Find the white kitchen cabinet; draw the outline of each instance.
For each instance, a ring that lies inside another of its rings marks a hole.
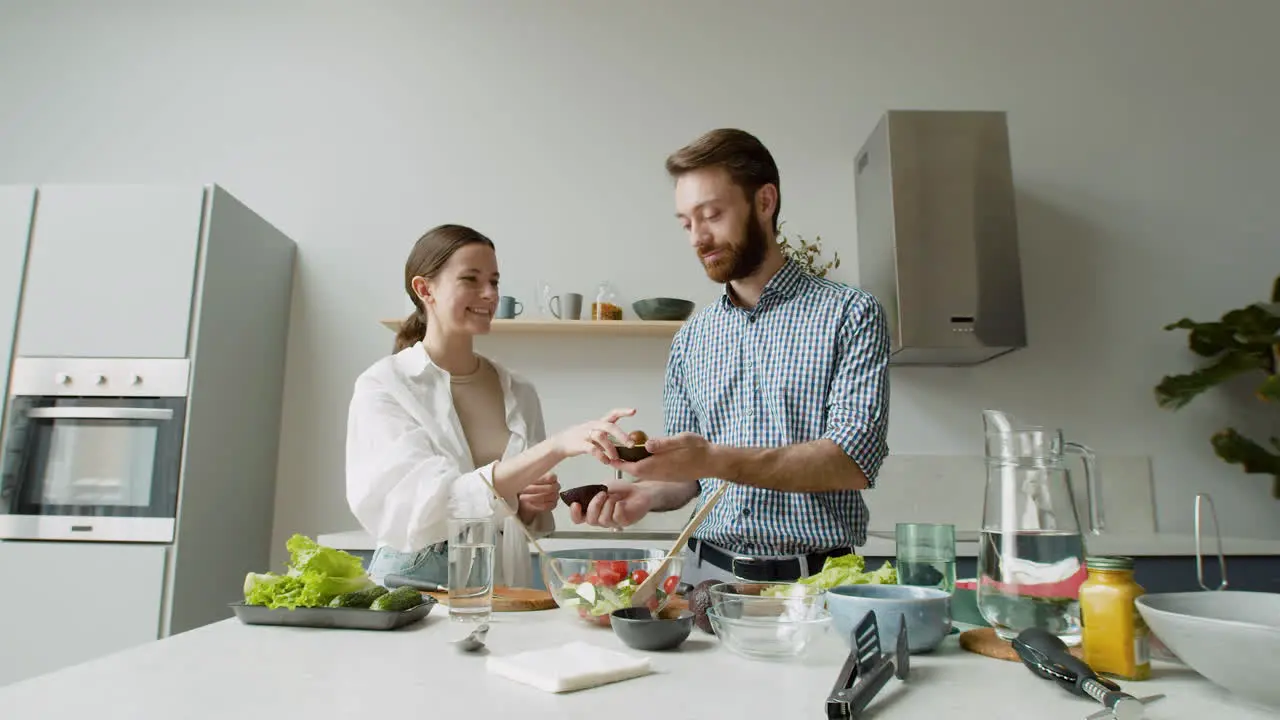
[[[203,187],[41,185],[29,253],[21,323],[18,332],[17,355],[32,357],[111,357],[184,358],[187,353],[204,199]]]
[[[4,541],[0,543],[0,635],[0,686],[150,642],[159,638],[168,546],[34,541]]]
[[[21,292],[35,192],[34,186],[0,186],[0,390],[7,389],[10,363],[12,357],[19,302]],[[4,411],[0,408],[0,421]]]

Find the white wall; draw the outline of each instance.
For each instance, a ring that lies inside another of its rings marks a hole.
[[[1206,317],[1261,297],[1280,268],[1276,168],[1280,166],[1280,103],[1274,85],[1280,5],[1274,2],[949,0],[881,2],[434,2],[100,3],[4,0],[0,2],[0,182],[217,180],[296,239],[302,250],[291,334],[276,533],[278,558],[288,533],[354,529],[342,491],[342,444],[349,383],[392,342],[377,319],[404,311],[403,258],[420,232],[443,221],[474,224],[498,242],[506,288],[533,308],[536,281],[587,293],[603,278],[614,281],[627,299],[668,294],[706,302],[718,292],[700,273],[676,223],[662,159],[681,144],[716,125],[748,128],[769,144],[782,168],[784,213],[792,230],[823,237],[846,261],[837,278],[856,281],[852,156],[886,108],[989,108],[1009,110],[1019,205],[1031,348],[980,368],[894,371],[891,442],[893,453],[980,453],[980,408],[994,405],[1058,426],[1102,453],[1152,456],[1160,520],[1167,530],[1188,529],[1193,492],[1210,490],[1230,534],[1280,537],[1280,502],[1269,498],[1269,480],[1245,475],[1213,458],[1206,437],[1228,421],[1257,431],[1269,423],[1246,395],[1215,393],[1176,415],[1156,409],[1151,388],[1164,373],[1189,367],[1182,336],[1160,328],[1183,315]],[[624,403],[638,406],[645,427],[659,426],[663,341],[558,342],[535,350],[528,340],[489,338],[482,346],[538,382],[553,429]],[[588,460],[563,467],[567,485],[601,477]],[[68,282],[93,282],[93,271],[68,260]]]

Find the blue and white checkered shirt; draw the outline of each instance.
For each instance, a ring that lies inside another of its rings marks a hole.
[[[883,308],[870,293],[811,275],[789,258],[766,286],[755,308],[748,310],[733,304],[727,293],[692,317],[675,335],[666,372],[664,395],[666,433],[696,432],[715,443],[736,446],[776,447],[828,438],[842,448],[861,468],[872,485],[887,453],[889,336]],[[868,512],[859,490],[812,493],[786,492],[733,484],[693,536],[747,555],[786,555],[855,547],[865,544]],[[711,478],[700,481],[699,506],[717,489],[722,480]]]

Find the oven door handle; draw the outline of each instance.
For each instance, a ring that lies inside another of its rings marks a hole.
[[[104,420],[171,420],[175,414],[171,408],[104,407],[43,407],[30,409],[26,413],[27,417],[34,419],[81,419]]]

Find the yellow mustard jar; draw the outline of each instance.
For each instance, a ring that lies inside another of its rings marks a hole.
[[[1134,580],[1134,560],[1128,557],[1092,556],[1085,559],[1089,577],[1080,585],[1078,598],[1082,628],[1082,658],[1095,672],[1127,680],[1142,680],[1150,677],[1149,630],[1138,611],[1134,601],[1146,591]]]

